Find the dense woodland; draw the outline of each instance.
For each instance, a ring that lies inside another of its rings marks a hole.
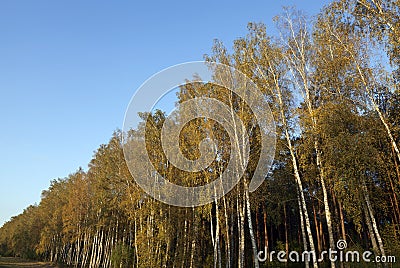
[[[129,135],[128,142],[135,143],[135,131],[146,131],[146,144],[158,172],[167,178],[183,185],[200,184],[217,178],[223,171],[229,158],[229,141],[224,130],[214,121],[193,120],[181,132],[181,149],[188,158],[197,159],[199,142],[210,133],[217,142],[220,156],[212,164],[212,168],[186,176],[169,164],[161,148],[160,133],[165,116],[161,110],[150,113],[148,122],[130,133],[115,132],[109,142],[98,148],[86,171],[80,169],[65,178],[52,181],[49,189],[43,191],[40,204],[27,207],[23,213],[10,219],[0,230],[0,254],[4,256],[18,256],[49,261],[77,267],[267,267],[277,267],[277,262],[259,262],[255,256],[260,249],[292,251],[314,250],[318,253],[329,248],[335,249],[338,239],[345,239],[350,250],[370,250],[381,256],[395,255],[400,260],[400,137],[400,0],[338,0],[327,6],[315,18],[307,18],[302,12],[292,8],[285,8],[274,20],[278,33],[271,36],[263,23],[248,23],[248,35],[234,41],[232,49],[216,39],[211,53],[205,56],[205,60],[233,66],[252,79],[267,98],[276,123],[277,139],[275,160],[270,173],[257,191],[249,193],[248,186],[259,152],[259,130],[248,107],[237,95],[216,86],[192,83],[181,88],[178,97],[180,102],[201,96],[215,97],[231,107],[244,123],[250,135],[252,158],[240,183],[225,196],[208,205],[186,208],[170,206],[155,200],[143,192],[129,173],[122,149],[123,135]],[[301,265],[307,267],[342,267],[350,264],[327,261],[323,264],[310,260]]]

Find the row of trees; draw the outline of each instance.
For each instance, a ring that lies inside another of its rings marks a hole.
[[[168,162],[161,145],[161,130],[166,116],[160,110],[148,115],[148,120],[130,133],[115,132],[109,142],[97,150],[86,172],[80,169],[66,178],[52,181],[50,188],[42,193],[40,205],[29,207],[21,214],[13,218],[0,229],[0,254],[43,259],[75,266],[102,267],[263,267],[271,264],[257,261],[257,252],[266,249],[268,253],[272,250],[314,250],[318,253],[329,248],[336,249],[336,240],[345,239],[349,249],[370,250],[377,255],[400,255],[400,153],[399,148],[400,124],[400,91],[398,84],[400,77],[400,0],[338,0],[323,9],[312,23],[299,11],[287,7],[275,20],[280,36],[269,36],[263,24],[249,23],[247,36],[234,41],[233,49],[229,50],[220,42],[216,40],[211,54],[206,56],[207,61],[221,63],[235,67],[253,80],[268,100],[276,122],[277,147],[273,168],[263,184],[256,192],[249,194],[248,186],[260,153],[260,129],[249,108],[238,95],[216,85],[192,83],[182,87],[178,95],[179,102],[205,96],[220,100],[230,107],[242,121],[250,137],[250,160],[243,177],[234,189],[226,195],[210,204],[199,207],[183,208],[169,206],[155,200],[144,193],[130,175],[123,153],[123,141],[135,144],[139,132],[146,131],[146,147],[152,162],[162,176],[175,183],[190,186],[202,184],[219,178],[227,166],[231,152],[230,141],[226,131],[214,120],[193,120],[186,125],[180,136],[181,151],[188,159],[198,159],[200,152],[197,146],[203,138],[212,138],[218,146],[218,156],[206,170],[189,174],[175,168]],[[312,258],[303,265],[317,267],[321,264]],[[326,261],[332,267],[344,266],[338,263]],[[149,178],[159,176],[149,172]]]

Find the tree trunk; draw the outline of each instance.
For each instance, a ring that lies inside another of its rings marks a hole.
[[[299,191],[299,196],[301,220],[302,221],[304,215],[305,225],[305,229],[306,229],[311,251],[315,252],[315,248],[311,230],[310,222],[307,210],[306,205],[303,189],[301,178],[298,168],[297,160],[295,152],[289,132],[289,126],[287,120],[287,116],[285,112],[285,106],[283,100],[281,88],[279,83],[277,73],[276,75],[275,70],[270,61],[268,61],[268,66],[272,76],[273,76],[275,91],[271,90],[271,94],[277,101],[279,106],[279,112],[281,119],[288,148],[290,152],[292,163],[295,178]],[[265,81],[268,81],[264,73],[260,68],[256,61],[252,58],[253,61],[256,65],[261,75]],[[313,264],[314,268],[318,267],[316,255],[314,253],[313,258]]]
[[[327,223],[329,239],[330,248],[333,250],[336,248],[335,241],[334,241],[332,224],[328,198],[327,194],[326,185],[325,187],[324,172],[322,166],[320,169],[321,184],[323,191],[324,206],[325,210],[325,215]],[[335,263],[332,259],[331,262],[331,268],[335,268]],[[317,152],[317,159],[319,159],[318,154]]]
[[[286,207],[286,203],[284,203],[284,208],[283,206],[284,212],[284,220],[285,236],[285,248],[286,256],[290,255],[289,254],[289,247],[288,234],[287,217]],[[285,266],[287,266],[287,262],[286,261]]]
[[[187,225],[188,225],[186,217],[187,216],[187,212],[185,208],[185,218],[183,234],[183,253],[181,267],[184,268],[185,268],[185,261],[187,246]]]
[[[386,256],[383,244],[376,222],[370,201],[369,196],[368,189],[367,189],[365,181],[363,179],[363,188],[365,200],[368,211],[370,215],[371,220],[373,229],[375,233],[376,237],[379,247],[380,251],[382,256]]]
[[[310,244],[310,248],[312,252],[316,252],[315,251],[314,241],[312,236],[311,227],[308,214],[304,195],[303,188],[297,163],[297,160],[290,136],[283,108],[283,104],[282,95],[280,90],[277,86],[278,98],[281,109],[282,122],[285,128],[285,135],[292,159],[292,163],[296,180],[299,190],[300,198],[301,202],[302,212],[304,215],[306,229],[308,237],[308,240]],[[318,266],[315,254],[313,256],[313,264],[314,268],[317,268]]]
[[[373,249],[373,250],[375,253],[375,254],[379,255],[379,249],[376,240],[374,231],[372,225],[368,210],[364,202],[362,202],[363,210],[364,208],[364,214],[366,219],[365,223],[366,222],[368,229],[369,235],[370,233],[370,238]]]
[[[227,257],[226,264],[227,268],[230,268],[231,266],[231,252],[230,241],[229,228],[229,224],[228,217],[226,199],[224,195],[222,198],[223,199],[224,211],[225,222],[226,238],[226,251]]]
[[[191,246],[190,263],[190,268],[193,268],[194,260],[194,256],[196,245],[196,241],[197,227],[196,218],[195,209],[196,208],[192,207],[193,219],[193,234]]]
[[[321,252],[322,250],[321,238],[320,235],[321,235],[319,231],[318,223],[317,218],[317,214],[315,208],[314,201],[312,204],[314,217],[314,221],[315,227],[317,238],[318,248],[318,252]]]
[[[238,268],[245,268],[244,261],[245,240],[244,229],[244,224],[245,220],[244,213],[244,208],[242,208],[242,203],[240,200],[240,194],[238,194],[237,199],[238,220],[239,243],[238,262]]]
[[[338,200],[339,211],[340,217],[342,237],[343,240],[346,240],[346,234],[345,230],[344,217],[342,209],[342,205],[340,200]]]
[[[306,251],[308,250],[307,238],[305,230],[303,215],[303,212],[300,195],[300,191],[298,188],[297,190],[298,204],[299,208],[300,220],[301,229],[303,241],[303,250]],[[308,268],[309,268],[309,262],[307,258],[305,261],[305,267]]]
[[[253,229],[251,212],[249,196],[248,186],[246,182],[244,182],[245,187],[244,188],[244,195],[246,203],[247,215],[249,229],[252,246],[253,251],[254,265],[255,268],[259,268],[258,255],[257,245],[256,242]]]
[[[267,210],[265,206],[263,208],[263,213],[264,229],[264,236],[265,236],[264,240],[265,252],[265,256],[268,256],[269,252],[269,245],[268,236],[267,219]]]

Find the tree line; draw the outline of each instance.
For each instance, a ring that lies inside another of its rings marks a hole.
[[[86,171],[79,169],[66,178],[53,180],[49,188],[43,192],[40,203],[25,209],[23,213],[10,219],[0,230],[0,255],[39,259],[80,267],[276,267],[281,264],[273,262],[260,262],[256,256],[259,251],[313,251],[320,253],[328,248],[335,249],[337,240],[346,240],[350,250],[369,250],[380,256],[400,256],[400,150],[400,32],[400,0],[337,0],[323,8],[313,20],[294,8],[285,8],[274,20],[279,34],[271,35],[263,23],[249,23],[247,36],[234,40],[231,50],[216,39],[211,52],[204,60],[232,66],[246,75],[260,88],[269,104],[275,120],[277,142],[273,167],[260,188],[251,194],[248,189],[260,152],[260,128],[247,104],[237,95],[226,89],[215,85],[192,82],[181,87],[178,93],[178,103],[204,96],[220,100],[234,111],[244,124],[250,139],[250,161],[242,178],[233,190],[208,205],[188,208],[169,206],[150,197],[136,184],[129,171],[124,157],[123,146],[126,141],[134,147],[140,133],[146,132],[146,150],[159,174],[176,184],[192,186],[204,184],[221,176],[230,159],[230,140],[223,128],[213,120],[191,120],[180,133],[180,148],[188,159],[198,159],[200,152],[197,145],[205,138],[213,138],[218,146],[218,156],[206,170],[187,174],[171,165],[162,149],[161,131],[166,115],[158,110],[145,115],[148,120],[130,132],[115,131],[109,142],[97,149]],[[323,266],[314,257],[304,262],[305,267]],[[324,265],[341,268],[348,264],[325,260]],[[140,161],[140,156],[133,156],[133,161]],[[150,178],[157,179],[155,174],[149,173]]]

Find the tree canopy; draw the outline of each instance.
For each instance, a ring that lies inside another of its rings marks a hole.
[[[25,209],[23,213],[11,219],[0,228],[0,255],[44,260],[79,267],[256,267],[279,266],[277,262],[260,262],[256,254],[262,250],[272,251],[313,250],[318,254],[329,248],[335,249],[337,240],[347,240],[348,249],[371,250],[375,255],[400,257],[400,112],[400,57],[400,0],[336,0],[322,10],[316,18],[311,19],[295,8],[285,8],[274,20],[280,34],[271,36],[263,23],[248,23],[248,34],[235,40],[230,49],[217,39],[205,60],[232,66],[246,75],[259,87],[269,104],[275,119],[277,144],[273,166],[260,189],[249,194],[249,183],[260,153],[260,128],[254,122],[254,115],[239,96],[222,87],[193,82],[181,87],[178,93],[179,102],[201,97],[214,98],[228,105],[240,118],[249,134],[250,144],[250,160],[242,179],[228,194],[204,206],[185,208],[170,206],[153,199],[138,186],[129,171],[123,153],[124,134],[133,147],[140,131],[146,131],[146,148],[153,164],[164,178],[181,185],[200,185],[218,178],[226,168],[231,153],[228,133],[214,120],[191,120],[179,135],[182,153],[189,159],[197,159],[200,153],[198,145],[205,137],[216,141],[218,156],[206,170],[188,174],[171,165],[162,149],[161,132],[166,115],[160,109],[148,114],[147,121],[131,132],[115,131],[109,141],[97,149],[86,171],[80,168],[66,178],[53,180],[49,189],[42,192],[41,202]],[[306,267],[321,265],[314,257],[304,263]],[[325,260],[332,267],[339,267],[341,263]],[[132,161],[141,161],[137,154]],[[149,172],[149,178],[157,176]]]

